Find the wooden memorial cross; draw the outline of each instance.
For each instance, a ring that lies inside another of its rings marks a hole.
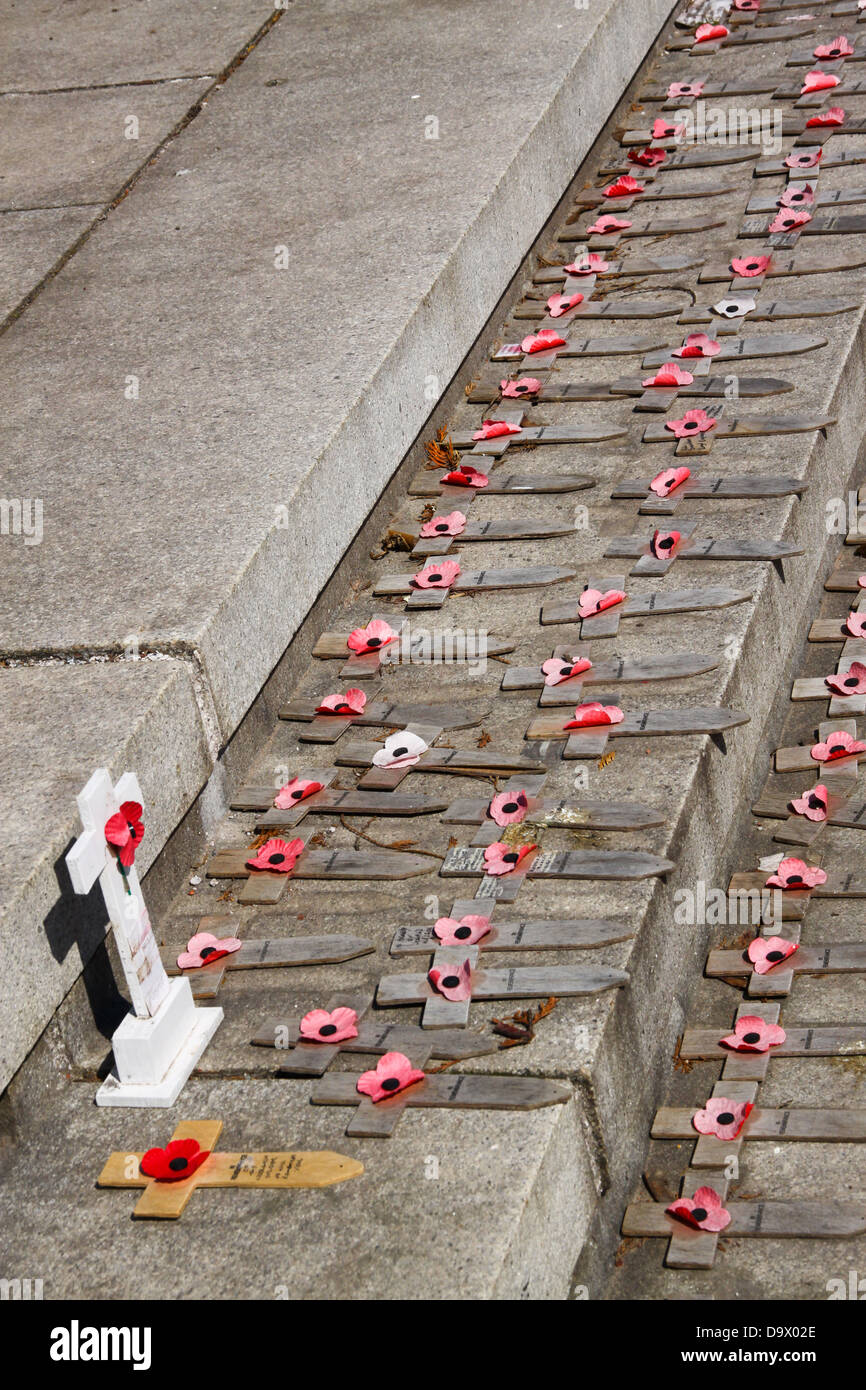
[[[633,576],[645,575],[660,576],[666,574],[678,557],[687,560],[724,560],[737,561],[760,560],[772,561],[781,574],[782,559],[804,553],[802,548],[783,543],[758,540],[718,539],[697,540],[692,537],[699,524],[695,521],[677,522],[681,540],[663,549],[660,554],[653,554],[650,541],[640,536],[613,537],[609,540],[604,554],[605,558],[634,558],[637,562],[629,572]]]
[[[726,36],[711,40],[698,41],[694,38],[675,39],[665,44],[665,52],[685,52],[694,57],[713,57],[721,50],[748,49],[757,44],[783,42],[788,39],[800,37],[815,32],[817,24],[810,20],[798,23],[793,21],[782,24],[748,28],[738,27],[729,30]]]
[[[805,66],[811,68],[819,66],[823,69],[837,70],[850,63],[854,63],[866,60],[866,45],[862,37],[855,38],[853,45],[854,52],[849,55],[839,55],[832,61],[823,60],[819,63],[815,56],[814,49],[805,50],[792,54],[786,58],[786,66],[790,67]]]
[[[617,802],[585,798],[578,801],[539,795],[546,777],[542,774],[534,777],[512,777],[502,789],[503,793],[526,793],[528,806],[524,819],[517,824],[529,830],[540,828],[562,828],[595,832],[645,829],[665,824],[665,817],[653,808],[637,802]],[[453,801],[441,818],[443,824],[478,825],[480,829],[472,844],[486,846],[502,838],[505,828],[498,826],[489,814],[490,798],[462,797]]]
[[[540,691],[540,707],[572,705],[581,699],[581,692],[585,686],[682,679],[706,673],[717,668],[718,662],[713,656],[691,653],[684,653],[649,658],[637,661],[619,658],[593,665],[561,680],[556,685],[547,685],[541,664],[528,667],[507,667],[500,686],[503,691]],[[589,660],[591,648],[572,645],[554,647],[550,660],[562,661],[564,669],[571,668],[581,660]]]
[[[434,747],[428,730],[415,729],[430,745],[419,757],[416,763],[385,767],[377,766],[372,759],[382,749],[380,744],[356,742],[342,745],[337,755],[337,762],[342,765],[368,769],[358,782],[358,789],[393,791],[409,774],[453,774],[471,777],[485,777],[543,773],[547,769],[544,762],[526,755],[507,752],[488,745],[483,748],[465,750],[448,746]]]
[[[538,519],[473,521],[470,516],[456,535],[445,517],[430,517],[429,520],[437,534],[422,537],[421,532],[428,518],[417,519],[413,514],[404,513],[390,522],[386,535],[386,542],[391,540],[399,542],[399,548],[408,550],[413,558],[422,560],[430,556],[448,555],[457,545],[476,542],[499,542],[505,540],[549,539],[573,534],[576,528],[573,521],[551,521]],[[465,517],[476,495],[472,492],[457,508]],[[414,659],[410,626],[407,621],[406,627],[409,661]],[[506,650],[514,650],[513,644]]]
[[[645,429],[642,438],[644,443],[663,443],[676,446],[675,451],[678,455],[704,454],[710,452],[714,440],[730,438],[749,438],[808,432],[815,430],[824,432],[831,425],[836,423],[836,416],[811,415],[723,416],[724,404],[711,404],[706,407],[705,414],[718,422],[713,429],[704,433],[696,432],[693,437],[677,438],[664,422],[650,422]]]
[[[433,658],[430,652],[436,652],[435,660],[458,665],[477,660],[479,655],[502,656],[514,650],[516,643],[483,634],[483,654],[478,646],[465,638],[461,641],[451,629],[413,629],[408,619],[403,619],[394,625],[400,628],[399,638],[381,649],[381,653],[365,653],[363,657],[350,657],[339,670],[339,679],[347,684],[356,680],[362,681],[381,675],[381,665],[428,664]],[[347,651],[348,631],[336,631],[321,634],[312,652],[313,657],[322,660],[342,659]],[[475,531],[481,531],[487,524],[491,529],[491,534],[483,536],[472,533],[472,523],[468,523],[466,531],[460,535],[460,540],[518,538],[496,534],[495,527],[500,526],[509,529],[511,523],[475,523]],[[570,533],[574,527],[539,522],[537,529],[546,528],[543,537]],[[528,537],[532,531],[532,523],[513,523],[515,534],[518,526],[523,526],[520,537]],[[417,548],[416,553],[420,556],[426,553]],[[393,613],[386,620],[391,625]]]
[[[351,727],[384,727],[399,728],[418,724],[449,730],[472,727],[482,721],[489,710],[477,706],[461,707],[442,704],[413,705],[397,704],[374,698],[367,701],[362,712],[348,711],[342,714],[318,713],[318,701],[314,698],[298,698],[285,703],[279,710],[279,719],[300,722],[309,726],[297,734],[301,742],[335,743]]]
[[[539,425],[527,426],[519,425],[519,433],[502,435],[486,439],[477,439],[474,431],[455,431],[450,438],[455,448],[469,452],[471,460],[477,456],[499,458],[514,447],[560,444],[585,444],[623,438],[627,435],[627,430],[619,426],[591,425],[587,426]],[[523,418],[524,412],[508,408],[499,408],[496,414],[497,422],[518,424],[517,417]]]
[[[597,759],[604,755],[609,739],[627,737],[686,736],[696,734],[709,734],[722,752],[726,751],[724,737],[726,731],[749,722],[750,716],[741,712],[717,706],[627,713],[620,723],[595,725],[573,730],[566,728],[571,719],[561,714],[542,714],[533,720],[525,734],[526,740],[565,740],[563,759]],[[612,703],[612,696],[598,695],[596,699],[600,704]]]
[[[814,200],[808,207],[820,209],[827,207],[848,205],[866,201],[866,187],[853,187],[840,189],[815,191]],[[779,200],[774,194],[769,195],[755,195],[749,201],[745,210],[747,215],[766,214],[774,217],[780,206]],[[793,189],[801,191],[805,188],[805,184],[794,184]],[[763,277],[755,277],[750,283],[760,282]],[[789,312],[785,316],[795,316]]]
[[[783,256],[769,248],[771,261],[760,277],[753,277],[757,280],[776,277],[797,277],[857,269],[866,263],[866,250],[860,253],[829,255],[823,260],[810,259],[807,263],[797,256]],[[735,281],[730,263],[711,263],[704,265],[698,277],[699,282],[710,282]],[[742,278],[736,281],[738,289],[744,289],[744,282]],[[743,395],[743,384],[741,380],[740,391]]]
[[[169,981],[161,961],[134,862],[126,866],[106,837],[106,824],[115,817],[133,829],[135,816],[142,816],[143,798],[136,776],[126,772],[114,787],[107,769],[97,769],[77,798],[77,805],[84,829],[65,858],[73,890],[84,896],[99,882],[133,1009],[114,1032],[112,1040],[115,1068],[97,1092],[96,1103],[101,1106],[163,1108],[173,1104],[224,1016],[221,1008],[195,1009],[188,981]]]
[[[606,269],[580,273],[579,280],[594,286],[599,281],[615,280],[622,277],[629,279],[685,271],[701,267],[705,261],[699,256],[682,255],[678,256],[637,256],[627,259],[606,261]],[[561,284],[572,276],[565,264],[538,267],[532,276],[535,285]],[[584,254],[583,259],[575,258],[575,264],[590,265]]]
[[[193,1139],[209,1156],[189,1177],[178,1180],[156,1180],[142,1173],[140,1165],[145,1153],[113,1152],[97,1179],[97,1187],[144,1189],[131,1215],[136,1219],[178,1219],[197,1188],[266,1189],[326,1188],[364,1173],[364,1166],[356,1159],[329,1151],[251,1152],[222,1153],[213,1151],[223,1127],[221,1121],[182,1122],[173,1130],[172,1143]],[[177,1157],[167,1163],[168,1167],[183,1161]]]
[[[701,474],[697,466],[690,465],[692,475],[665,496],[659,496],[649,488],[651,479],[628,479],[617,485],[610,494],[613,499],[640,499],[639,515],[674,515],[682,501],[703,499],[720,500],[745,500],[803,494],[808,485],[794,477],[766,475],[745,475],[723,476]],[[682,457],[678,446],[675,452]],[[680,440],[677,445],[690,441]]]
[[[581,597],[556,600],[543,605],[540,617],[541,625],[568,623],[580,623],[579,634],[582,640],[609,638],[618,636],[620,620],[688,612],[716,610],[749,601],[752,596],[744,591],[724,588],[707,588],[669,591],[627,596],[624,601],[589,617],[581,617]],[[585,587],[604,594],[612,590],[625,592],[626,578],[622,573],[610,576],[589,578]]]
[[[322,771],[312,770],[302,775],[302,780],[322,782],[322,790],[305,797],[286,809],[275,807],[273,790],[265,787],[246,787],[232,802],[232,809],[257,811],[255,831],[278,831],[295,827],[309,815],[327,815],[335,818],[342,815],[385,816],[410,816],[430,814],[442,811],[449,804],[447,797],[428,798],[394,794],[386,789],[374,790],[367,788],[333,789],[330,785],[338,774],[337,767]],[[443,731],[436,728],[425,730],[428,735],[435,737]]]
[[[792,701],[828,699],[828,718],[866,713],[866,690],[860,692],[857,676],[849,673],[852,664],[866,665],[866,639],[852,637],[847,631],[845,620],[831,619],[818,619],[811,625],[809,641],[842,643],[842,651],[837,663],[835,674],[851,693],[835,693],[825,677],[802,677],[794,680],[791,697]],[[859,615],[866,613],[866,592],[851,613]]]
[[[577,573],[573,568],[565,566],[537,566],[524,569],[485,569],[474,571],[461,571],[449,587],[425,587],[415,583],[413,575],[386,575],[377,580],[373,591],[377,595],[406,595],[406,608],[411,610],[441,608],[445,603],[450,593],[483,592],[545,587],[573,579]],[[419,572],[434,579],[441,575],[436,559],[432,557]],[[460,557],[455,556],[446,563],[460,563]]]
[[[790,956],[763,974],[756,972],[744,951],[718,949],[709,953],[706,969],[707,976],[738,983],[746,982],[746,993],[749,998],[777,998],[787,996],[790,992],[794,976],[800,974],[820,976],[832,974],[866,973],[866,946],[862,943],[801,946]],[[786,940],[799,939],[799,928],[795,927],[793,931],[786,933]],[[767,936],[775,934],[773,929],[762,928],[760,935]]]
[[[815,335],[799,334],[765,334],[752,337],[734,336],[723,338],[719,346],[719,351],[712,359],[713,364],[756,358],[802,354],[827,345],[827,338]],[[671,358],[671,348],[660,351],[655,350],[645,356],[642,363],[643,368],[660,367]],[[690,373],[695,374],[695,367],[702,359],[684,359]]]
[[[792,154],[809,156],[820,153],[820,162],[813,166],[793,168],[784,162],[789,156],[757,162],[753,171],[755,177],[784,177],[790,182],[804,181],[814,185],[823,170],[858,165],[866,162],[866,149],[826,148],[819,137],[812,136],[814,143],[807,145],[796,143]],[[807,227],[813,227],[815,219]],[[858,230],[854,227],[847,230]]]
[[[499,878],[487,875],[483,847],[473,846],[449,848],[439,874],[444,877],[469,877],[482,879],[477,897],[492,898],[513,902],[525,878],[569,880],[595,879],[625,881],[636,881],[668,873],[675,866],[670,860],[642,851],[598,850],[543,851],[539,848],[523,859],[517,869]]]
[[[860,577],[866,575],[866,560],[843,550],[837,556],[833,570],[825,582],[825,590],[833,592],[853,592],[863,596],[865,586],[860,584]],[[866,489],[860,488],[857,494],[857,513],[854,518],[854,528],[847,533],[845,546],[862,546],[866,541],[866,529],[860,532],[859,509],[866,501]]]
[[[295,837],[304,841],[304,847],[289,872],[248,867],[248,861],[256,856],[257,848],[218,850],[207,864],[206,872],[209,877],[246,880],[236,900],[239,905],[271,904],[280,901],[292,879],[320,879],[332,882],[347,880],[397,880],[429,873],[432,867],[428,856],[391,850],[356,851],[347,849],[308,849],[303,835]]]
[[[588,401],[620,402],[627,397],[636,396],[635,411],[666,412],[681,397],[701,400],[723,398],[730,389],[730,382],[723,376],[709,376],[710,359],[700,359],[685,364],[693,380],[684,384],[664,386],[644,386],[640,375],[617,378],[611,382],[562,382],[555,380],[542,384],[532,396],[533,401],[544,403],[570,403]],[[756,398],[793,391],[794,384],[783,379],[740,377],[736,385],[739,397]],[[501,397],[500,383],[488,380],[477,383],[467,397],[472,403],[495,402]],[[469,538],[465,531],[460,539]]]
[[[732,912],[739,911],[743,904],[749,904],[753,909],[758,909],[762,924],[776,927],[777,934],[781,923],[801,921],[812,897],[857,899],[866,897],[866,877],[857,874],[855,869],[826,869],[827,881],[816,886],[772,891],[767,888],[768,871],[757,870],[735,872],[729,881],[728,894]],[[810,855],[810,860],[820,863],[820,855]]]
[[[563,494],[595,487],[596,479],[585,475],[563,474],[508,474],[504,470],[498,475],[494,472],[487,476],[486,470],[480,470],[488,478],[482,489],[485,496],[509,496],[529,494]],[[436,478],[430,470],[424,470],[415,476],[408,490],[410,496],[437,499],[443,504],[451,504],[462,510],[470,503],[477,490],[469,483],[462,485],[445,481],[449,474]],[[626,351],[643,351],[649,344],[630,339],[632,345]]]
[[[758,800],[752,807],[752,815],[785,820],[785,826],[774,834],[774,840],[782,843],[806,846],[813,845],[827,825],[840,825],[846,828],[866,828],[866,799],[862,791],[858,792],[859,754],[838,757],[824,763],[816,762],[811,756],[811,744],[800,747],[778,749],[775,756],[776,772],[810,771],[816,775],[816,785],[822,784],[827,790],[826,820],[814,821],[790,809],[792,798],[774,792],[771,786],[765,787]],[[841,733],[857,740],[856,721],[851,718],[823,721],[819,726],[817,742],[831,747],[835,736]],[[809,799],[809,789],[798,789],[797,798]]]
[[[855,310],[860,307],[861,301],[856,297],[826,297],[813,299],[783,300],[760,299],[756,291],[751,296],[755,301],[755,307],[748,312],[749,322],[773,322],[789,318],[828,317]],[[746,318],[730,318],[720,322],[712,308],[687,308],[679,314],[678,324],[705,327],[711,324],[718,333],[733,328],[737,332]]]
[[[346,935],[306,936],[250,940],[244,941],[240,949],[197,967],[181,969],[176,963],[177,953],[163,952],[163,958],[168,976],[182,975],[188,979],[195,999],[211,999],[216,997],[227,973],[238,970],[284,968],[342,963],[374,952],[376,948],[369,940]],[[197,925],[196,934],[204,932],[217,936],[237,936],[237,923],[229,914],[203,916]]]
[[[682,140],[678,138],[653,138],[649,130],[627,130],[618,135],[622,147],[637,146],[664,152],[666,158],[655,166],[642,166],[639,161],[610,162],[602,166],[600,173],[605,179],[629,174],[639,182],[653,184],[664,174],[745,163],[757,159],[761,152],[759,147],[747,144],[714,148],[703,143],[681,150]],[[575,206],[621,206],[621,200],[609,198],[592,190],[587,190],[580,193],[575,200]],[[662,188],[643,193],[642,197],[686,197],[691,196],[685,189],[677,195],[673,186],[669,191],[666,180]],[[697,196],[711,196],[713,191],[718,195],[728,192],[735,193],[738,189],[716,185],[714,190],[709,186],[700,188]],[[585,204],[584,199],[599,200]]]
[[[489,924],[489,931],[476,943],[482,955],[486,950],[509,952],[529,950],[572,950],[597,949],[632,939],[635,933],[620,923],[604,919],[524,920],[494,921],[499,903],[496,899],[481,900],[477,898],[455,899],[448,916],[459,922],[470,916],[482,916]],[[390,943],[391,956],[426,955],[447,949],[436,935],[432,925],[416,926],[399,927]],[[450,950],[458,951],[464,948],[456,946]]]
[[[615,198],[605,196],[603,190],[583,189],[573,200],[573,206],[581,211],[596,211],[603,209],[618,216],[633,210],[635,204],[651,204],[663,201],[736,195],[739,191],[738,184],[707,183],[686,187],[678,183],[658,182],[658,175],[673,169],[686,169],[721,163],[730,163],[737,159],[757,158],[760,150],[756,149],[732,156],[729,152],[724,162],[710,157],[686,160],[684,156],[673,156],[655,169],[646,169],[634,164],[611,170],[612,174],[629,175],[645,186],[640,190]],[[621,143],[642,143],[651,148],[675,148],[680,141],[665,142],[639,139],[632,141],[623,139]]]
[[[652,238],[701,233],[725,225],[726,219],[717,215],[708,215],[665,219],[651,214],[648,221],[604,233],[589,232],[588,225],[582,228],[572,224],[568,225],[557,234],[556,240],[561,243],[586,242],[588,251],[604,252],[617,249],[621,238]]]
[[[613,321],[635,319],[654,319],[676,315],[683,307],[681,301],[668,299],[630,300],[593,299],[587,294],[594,276],[573,275],[566,273],[563,288],[558,292],[568,296],[581,292],[584,296],[583,302],[555,318],[550,317],[545,303],[536,298],[526,296],[512,311],[512,318],[519,320],[544,320],[544,327],[553,328],[560,332],[576,320],[584,319]]]

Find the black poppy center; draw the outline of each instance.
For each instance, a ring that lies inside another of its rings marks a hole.
[[[444,533],[448,531],[448,523],[438,523],[435,527],[436,532]]]
[[[168,1165],[171,1170],[175,1172],[181,1172],[188,1167],[188,1159],[182,1156],[178,1156],[170,1160]]]
[[[350,708],[348,704],[344,703],[340,703],[335,706],[335,712],[350,712]]]
[[[323,1025],[319,1030],[319,1033],[321,1037],[333,1036],[337,1030],[337,1026],[332,1023]]]
[[[202,949],[199,954],[201,959],[205,959],[211,955],[215,954],[216,948],[208,946]]]
[[[685,422],[684,427],[687,430],[693,430],[697,429],[697,422],[693,421]]]
[[[471,929],[466,926],[459,926],[454,933],[455,938],[460,939],[465,939],[471,936]]]
[[[750,271],[756,271],[760,269],[760,266],[758,262],[749,262],[746,268]]]
[[[698,1207],[692,1209],[692,1217],[696,1222],[700,1222],[706,1220],[708,1213],[706,1209]]]
[[[442,576],[440,573],[436,573],[428,575],[430,582],[438,581],[441,580]]]
[[[443,987],[452,989],[457,988],[460,982],[458,976],[454,975],[450,975],[443,978],[441,982]]]
[[[672,548],[674,544],[673,538],[663,538],[658,543],[658,548],[664,550],[668,550]]]
[[[857,678],[847,678],[844,683],[848,687],[855,687],[858,683]]]
[[[304,794],[304,789],[296,789],[290,793],[291,799],[301,799]]]
[[[381,1086],[382,1090],[388,1092],[396,1091],[399,1087],[400,1083],[398,1078],[390,1077],[382,1081]]]
[[[789,886],[798,885],[802,885],[804,881],[801,875],[792,875],[787,878],[786,883]]]
[[[503,861],[507,863],[517,863],[519,855],[515,852],[511,852],[503,856]]]
[[[732,1112],[721,1112],[717,1117],[717,1123],[721,1125],[729,1125],[733,1123],[735,1118]]]
[[[813,809],[821,807],[823,803],[821,801],[820,797],[813,793],[809,796],[809,807]]]
[[[560,673],[561,677],[567,677],[573,674],[574,669],[574,665],[566,665],[561,668]]]
[[[502,809],[505,813],[513,813],[519,809],[519,803],[515,801],[505,803]]]
[[[828,751],[831,756],[840,755],[845,752],[844,746],[840,745],[829,746]]]
[[[405,756],[408,752],[408,748],[404,746],[393,750],[393,757],[400,757]]]
[[[743,1035],[743,1041],[750,1044],[756,1043],[760,1041],[760,1034],[757,1032],[750,1032]]]
[[[280,864],[284,862],[286,857],[282,852],[278,852],[270,855],[267,862],[273,864]]]
[[[375,648],[381,645],[382,638],[369,638],[367,644],[369,648]]]

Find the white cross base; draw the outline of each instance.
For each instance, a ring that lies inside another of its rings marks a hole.
[[[126,800],[144,804],[136,776],[126,772],[113,788],[107,769],[98,769],[76,799],[84,829],[65,859],[75,893],[87,894],[99,880],[134,1010],[119,1026],[112,1039],[116,1071],[108,1077],[95,1097],[98,1106],[165,1107],[172,1105],[223,1018],[222,1008],[195,1008],[188,980],[182,977],[170,981],[162,964],[134,865],[123,875],[116,855],[105,840],[104,826]]]

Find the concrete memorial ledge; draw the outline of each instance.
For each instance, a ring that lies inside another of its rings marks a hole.
[[[482,0],[424,5],[328,0],[291,6],[261,35],[270,12],[251,0],[180,20],[160,3],[140,44],[138,6],[118,4],[117,30],[95,36],[86,4],[69,6],[62,47],[49,48],[39,12],[16,10],[11,54],[0,71],[0,100],[30,103],[51,129],[72,131],[78,163],[49,148],[48,161],[64,178],[53,185],[42,156],[20,162],[7,203],[15,247],[5,264],[7,308],[41,281],[138,165],[114,129],[126,109],[148,116],[146,155],[159,146],[204,87],[258,36],[259,41],[12,323],[0,342],[0,368],[5,382],[3,498],[42,504],[40,544],[13,532],[0,537],[0,661],[24,664],[0,673],[13,712],[0,733],[5,792],[0,817],[0,950],[16,949],[0,998],[0,1087],[5,1086],[101,939],[101,922],[84,942],[51,942],[63,882],[56,865],[77,828],[73,798],[92,766],[136,766],[149,804],[145,871],[207,781],[229,740],[482,327],[672,8],[671,0],[596,0],[585,10],[554,0],[491,7]],[[134,643],[160,661],[118,661]]]

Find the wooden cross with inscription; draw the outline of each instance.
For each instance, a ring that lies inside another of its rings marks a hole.
[[[483,487],[484,496],[500,496],[564,494],[595,487],[596,479],[585,475],[565,474],[510,474],[503,470],[487,475],[485,470],[487,481]],[[463,510],[474,496],[475,488],[467,481],[466,485],[446,481],[450,474],[438,478],[429,470],[424,470],[415,476],[408,490],[411,497],[430,498],[454,505]],[[641,351],[653,344],[637,342],[635,346],[622,350],[627,351]]]
[[[640,499],[639,515],[673,515],[678,509],[681,502],[691,500],[750,500],[791,495],[801,496],[809,486],[802,481],[789,476],[757,475],[704,475],[689,462],[690,476],[662,497],[651,489],[652,479],[627,479],[617,485],[611,492],[612,499]],[[681,439],[674,453],[681,457],[691,458],[688,450],[680,450],[679,445],[691,442]]]
[[[637,561],[628,573],[635,575],[664,576],[679,557],[685,560],[715,560],[737,561],[760,560],[772,561],[781,574],[782,559],[804,553],[803,548],[780,542],[733,539],[692,539],[699,525],[698,521],[678,522],[679,540],[674,541],[663,533],[656,533],[648,539],[638,536],[613,537],[609,540],[604,554],[605,558],[629,558]]]
[[[674,218],[665,218],[651,214],[648,219],[637,224],[630,222],[628,226],[604,232],[592,232],[588,228],[596,224],[590,220],[583,228],[571,223],[558,233],[556,239],[560,243],[586,242],[589,252],[606,252],[618,249],[621,239],[669,237],[676,235],[690,235],[711,230],[725,225],[726,219],[717,215],[709,215]]]
[[[571,705],[580,700],[584,686],[682,679],[706,673],[717,668],[719,662],[711,656],[691,653],[652,657],[639,661],[617,658],[566,674],[570,670],[590,658],[591,648],[578,645],[560,646],[554,648],[549,661],[561,661],[563,674],[557,684],[547,685],[542,665],[523,667],[511,666],[506,669],[501,684],[502,691],[540,690],[540,707]]]
[[[712,57],[722,50],[748,50],[757,44],[776,43],[813,33],[818,26],[811,20],[750,28],[736,27],[729,30],[726,35],[715,39],[699,41],[694,37],[670,40],[665,45],[665,52],[683,52],[702,59]]]
[[[724,588],[706,588],[669,591],[627,596],[624,601],[591,616],[582,617],[582,597],[553,601],[542,606],[540,625],[579,623],[579,636],[585,640],[617,637],[621,620],[699,611],[713,611],[748,601],[753,596],[743,591]],[[604,594],[610,591],[625,592],[626,575],[615,574],[601,577],[593,576],[588,579],[585,588]]]
[[[443,556],[451,553],[454,547],[465,543],[498,542],[505,540],[544,540],[574,534],[576,528],[573,521],[531,519],[474,521],[469,517],[458,531],[454,528],[460,524],[450,522],[447,516],[419,519],[411,512],[405,512],[390,522],[386,532],[386,541],[399,541],[401,548],[408,550],[413,559],[424,560],[428,557]],[[470,494],[457,509],[465,516],[477,494]],[[422,535],[422,530],[432,530],[433,534]]]
[[[866,639],[852,636],[847,626],[848,619],[827,619],[819,618],[811,625],[808,641],[842,643],[842,649],[834,674],[840,683],[841,689],[827,683],[834,677],[802,677],[794,680],[791,697],[792,701],[829,699],[828,718],[866,713],[866,687],[851,670],[852,665],[866,666]],[[856,607],[852,608],[849,619],[866,613],[866,593],[862,593]]]
[[[200,1151],[208,1151],[208,1157],[189,1177],[176,1180],[157,1180],[142,1172],[140,1165],[146,1154],[120,1151],[111,1154],[97,1180],[97,1187],[144,1189],[131,1215],[135,1219],[178,1219],[198,1188],[263,1189],[291,1189],[328,1187],[362,1175],[365,1169],[358,1160],[329,1151],[249,1152],[214,1152],[213,1147],[217,1142],[223,1126],[221,1121],[182,1122],[175,1129],[170,1142],[195,1141]],[[189,1161],[178,1156],[169,1162],[168,1167]]]
[[[729,336],[721,341],[718,352],[712,358],[712,363],[717,364],[754,358],[799,355],[827,345],[828,338],[809,334],[764,334],[746,337]],[[654,350],[645,356],[642,363],[643,368],[660,367],[671,358],[672,348]],[[690,373],[695,374],[695,368],[701,358],[684,359],[684,363]],[[730,322],[724,326],[730,329]]]
[[[841,826],[845,828],[866,828],[866,796],[858,787],[859,764],[863,754],[857,753],[847,756],[842,751],[844,736],[857,741],[857,720],[849,719],[824,720],[819,726],[816,743],[832,749],[835,740],[837,752],[832,759],[821,764],[812,757],[812,744],[778,749],[775,755],[775,773],[812,772],[816,777],[816,785],[823,785],[827,791],[825,820],[812,820],[791,809],[791,798],[777,792],[771,778],[752,808],[752,815],[784,820],[785,824],[773,837],[777,842],[805,846],[814,845],[826,826]],[[797,789],[797,799],[809,800],[809,790]]]
[[[357,742],[342,745],[337,754],[337,762],[341,765],[368,769],[358,782],[358,789],[393,791],[410,774],[453,774],[474,777],[484,777],[542,773],[547,769],[543,762],[524,753],[507,752],[489,745],[475,749],[461,749],[448,746],[434,747],[428,731],[424,731],[423,735],[430,745],[418,758],[417,762],[384,767],[376,765],[373,760],[376,754],[381,751],[381,744]]]
[[[481,430],[452,432],[451,440],[455,448],[469,452],[471,457],[500,458],[508,451],[516,447],[527,446],[574,444],[584,444],[624,438],[628,431],[619,425],[592,425],[582,426],[560,425],[551,426],[523,425],[519,423],[524,417],[524,411],[508,406],[496,411],[496,422],[518,426],[519,432],[500,435],[488,438],[475,438]]]
[[[722,752],[726,751],[724,737],[726,731],[749,722],[750,715],[714,705],[687,709],[628,712],[620,723],[595,725],[569,730],[570,717],[559,714],[541,714],[532,721],[524,736],[528,740],[565,740],[563,759],[597,759],[603,756],[610,738],[637,737],[641,738],[709,734]],[[599,695],[594,698],[602,704],[612,701],[612,697]]]
[[[288,830],[298,825],[309,815],[325,815],[336,818],[342,815],[385,816],[412,816],[437,813],[448,807],[448,797],[429,798],[395,794],[391,791],[363,788],[335,789],[331,786],[338,774],[338,768],[313,769],[301,774],[300,780],[320,782],[323,789],[303,798],[284,810],[275,806],[272,788],[247,786],[231,801],[232,809],[259,812],[254,825],[257,832]],[[438,734],[441,730],[426,731]]]
[[[770,248],[770,262],[757,280],[778,277],[801,277],[816,274],[825,274],[856,269],[866,263],[866,251],[849,254],[841,253],[828,255],[823,259],[812,258],[807,262],[797,255],[783,256]],[[742,277],[735,277],[730,263],[711,262],[705,264],[698,277],[700,282],[716,283],[724,281],[736,282],[738,290],[743,288]],[[742,380],[739,388],[742,395]]]
[[[240,905],[272,904],[280,901],[292,879],[312,879],[333,882],[345,880],[397,880],[429,873],[432,864],[427,856],[390,850],[358,851],[346,849],[309,849],[306,843],[308,836],[296,837],[305,843],[289,872],[276,869],[250,868],[248,861],[256,856],[256,848],[218,850],[210,860],[205,871],[209,877],[246,880],[235,901]]]
[[[529,830],[537,828],[563,828],[595,832],[645,829],[665,824],[665,817],[653,808],[637,802],[620,802],[583,798],[578,801],[540,796],[545,777],[543,774],[533,777],[512,777],[506,785],[505,792],[526,793],[528,805],[525,816],[519,824]],[[490,798],[460,797],[453,801],[442,816],[442,824],[478,825],[483,829],[473,843],[485,845],[494,842],[502,835],[502,829],[491,820],[489,812]]]
[[[335,743],[351,727],[401,727],[422,725],[443,730],[450,730],[471,727],[481,722],[490,710],[473,706],[465,707],[441,704],[407,705],[378,699],[374,696],[365,703],[362,712],[348,710],[344,713],[319,713],[319,701],[314,698],[301,698],[290,700],[279,709],[279,719],[302,723],[306,726],[298,735],[300,742]]]
[[[417,575],[385,575],[376,581],[373,592],[380,596],[406,595],[406,610],[442,608],[450,593],[487,592],[533,588],[543,588],[573,579],[577,571],[567,566],[535,566],[524,569],[486,569],[471,571],[462,570],[448,587],[426,587],[417,583]],[[447,573],[440,568],[434,556],[416,574],[422,574],[432,586]],[[460,556],[454,556],[447,562],[460,564]]]

